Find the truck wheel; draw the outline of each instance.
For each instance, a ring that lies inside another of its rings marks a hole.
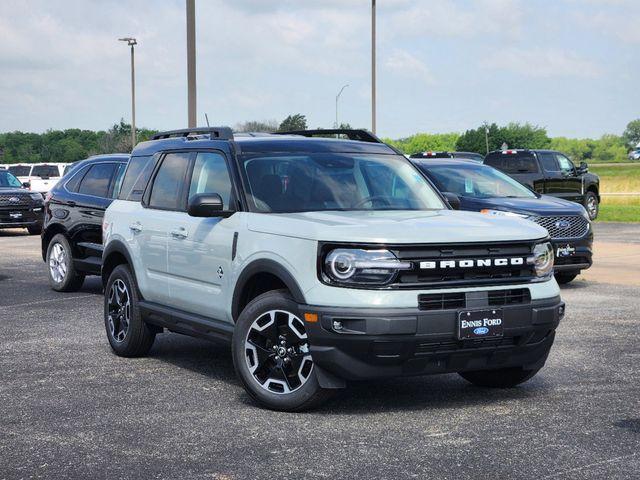
[[[135,280],[127,265],[118,265],[110,275],[105,289],[104,304],[104,318],[107,337],[113,351],[119,356],[130,357],[143,356],[148,353],[154,342],[156,333],[142,319],[138,304],[139,299]]]
[[[580,272],[574,272],[570,273],[566,272],[568,273],[556,273],[554,274],[556,281],[560,284],[567,284],[574,280]]]
[[[252,300],[244,309],[237,320],[232,342],[232,353],[235,370],[248,394],[259,404],[270,409],[284,411],[303,411],[317,406],[329,398],[332,391],[321,388],[316,377],[304,323],[299,317],[298,305],[285,289],[265,293]]]
[[[594,192],[589,191],[585,194],[583,206],[584,206],[591,220],[595,220],[597,218],[599,211],[599,205],[597,197]]]
[[[73,260],[71,247],[66,237],[62,234],[56,234],[51,240],[47,248],[46,261],[48,267],[47,271],[50,285],[53,290],[63,292],[69,292],[79,290],[84,282],[85,276],[77,272],[73,264]]]
[[[511,388],[532,378],[540,369],[528,370],[516,367],[517,368],[509,368],[493,370],[462,372],[459,373],[464,379],[477,386],[497,388]]]

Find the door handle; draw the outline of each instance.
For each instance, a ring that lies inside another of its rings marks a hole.
[[[135,233],[139,233],[141,232],[143,228],[142,225],[138,222],[134,222],[136,223],[130,224],[129,229]]]
[[[75,207],[76,206],[76,202],[71,200],[70,200],[66,202],[66,205],[71,207]]]
[[[170,232],[171,236],[178,239],[183,239],[187,238],[188,234],[188,233],[185,228],[181,227],[180,227],[176,229],[175,229]]]

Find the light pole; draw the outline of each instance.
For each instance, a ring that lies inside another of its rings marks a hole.
[[[188,128],[195,128],[197,123],[196,102],[196,45],[195,22],[195,0],[186,0],[187,48],[187,73],[188,95]]]
[[[134,48],[137,43],[136,39],[132,37],[127,37],[123,38],[118,38],[119,41],[127,42],[127,45],[130,46],[131,54],[131,105],[132,111],[131,130],[132,150],[136,144],[135,107],[135,73],[134,52]]]
[[[489,153],[489,149],[488,134],[489,130],[487,122],[485,120],[484,124],[485,132],[485,133],[486,153],[488,154]]]
[[[371,43],[371,52],[372,56],[371,61],[371,85],[372,89],[371,93],[372,99],[372,119],[371,123],[372,127],[372,133],[376,134],[376,0],[372,0],[371,20],[372,24],[371,32],[372,36]]]
[[[338,123],[338,103],[339,99],[345,88],[346,88],[350,85],[349,84],[345,84],[340,90],[336,96],[335,103],[336,101],[335,108],[335,128],[338,128],[339,124]]]

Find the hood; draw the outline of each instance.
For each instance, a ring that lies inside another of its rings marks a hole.
[[[537,198],[482,198],[460,197],[461,201],[461,208],[465,210],[476,211],[486,208],[513,212],[517,213],[532,214],[544,216],[551,215],[582,215],[586,212],[580,204],[552,196],[542,195]]]
[[[334,211],[271,214],[253,214],[248,217],[248,228],[252,231],[320,241],[366,243],[410,244],[441,243],[465,243],[534,240],[548,237],[547,230],[527,220],[519,219],[490,217],[479,213],[447,210],[437,211],[350,211],[346,212]]]
[[[3,195],[11,194],[26,195],[30,194],[31,192],[23,188],[17,187],[0,187],[0,194]]]

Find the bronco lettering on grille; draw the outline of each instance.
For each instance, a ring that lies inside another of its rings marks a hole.
[[[419,263],[420,269],[426,269],[430,270],[437,269],[460,268],[486,267],[495,266],[520,266],[525,265],[525,258],[521,257],[513,257],[509,258],[496,258],[474,259],[451,260],[431,261],[422,261]]]

